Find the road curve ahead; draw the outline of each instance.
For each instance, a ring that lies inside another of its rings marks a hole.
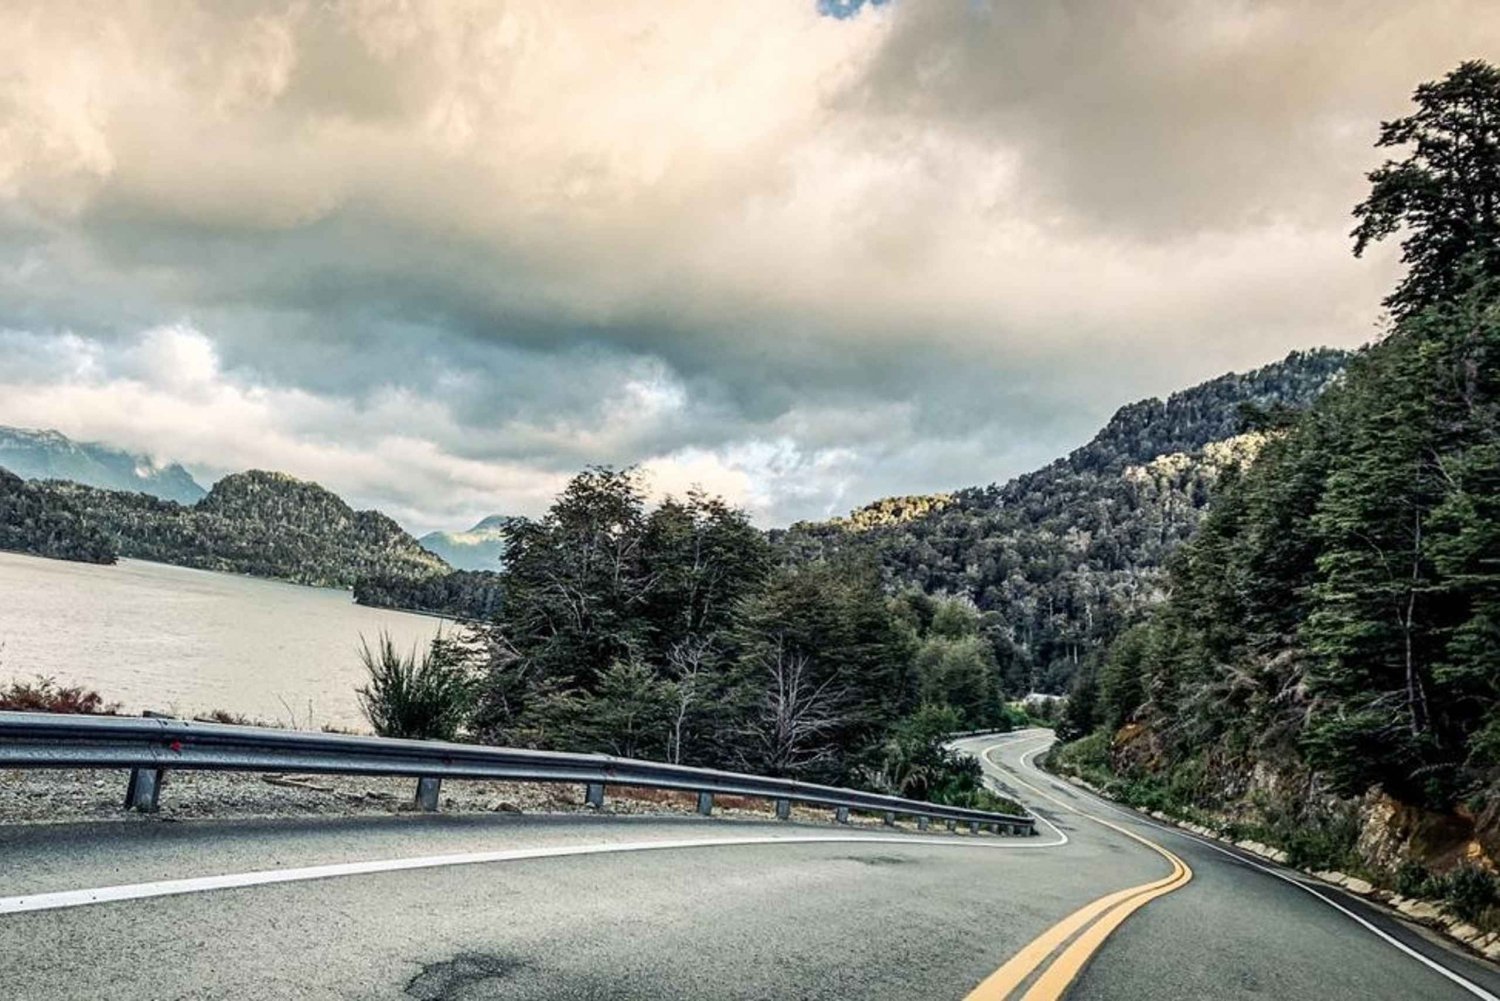
[[[1062,853],[1074,855],[1094,872],[1096,853],[1124,852],[1143,840],[1183,867],[1115,898],[1105,895],[1090,913],[1078,916],[1069,936],[1019,989],[993,978],[969,995],[974,999],[1025,998],[1116,999],[1217,999],[1314,998],[1324,1000],[1500,999],[1500,971],[1455,949],[1426,932],[1346,894],[1287,869],[1140,816],[1043,773],[1032,760],[1052,742],[1046,731],[1026,731],[1006,739],[974,738],[959,745],[979,757],[989,778],[1070,839]]]
[[[1044,819],[1037,838],[973,837],[698,818],[416,816],[372,819],[0,826],[0,997],[9,998],[652,999],[1049,998],[1485,998],[1500,992],[1496,973],[1327,890],[1348,915],[1293,884],[1209,845],[1123,814],[1038,772],[1029,761],[1051,736],[1033,732],[965,741],[993,776]]]

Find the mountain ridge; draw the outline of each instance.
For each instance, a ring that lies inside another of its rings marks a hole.
[[[53,429],[38,429],[0,425],[0,466],[24,480],[69,480],[104,489],[138,492],[181,503],[195,503],[208,493],[180,463],[158,464],[149,457],[99,442],[79,442]]]
[[[989,629],[1008,690],[1064,691],[1082,661],[1141,609],[1159,599],[1164,561],[1197,528],[1219,475],[1244,459],[1233,447],[1210,448],[1247,427],[1273,425],[1288,411],[1305,407],[1339,376],[1352,354],[1338,349],[1297,350],[1276,362],[1242,373],[1228,373],[1161,398],[1150,398],[1122,406],[1091,440],[1049,464],[1000,484],[962,488],[946,494],[882,499],[828,522],[802,522],[771,534],[786,559],[796,562],[855,552],[877,560],[890,590],[908,588],[967,597],[990,616]]]
[[[472,527],[462,532],[434,531],[419,537],[417,541],[429,551],[442,558],[456,570],[467,571],[497,571],[502,563],[505,544],[505,526],[509,518],[503,515],[491,515],[482,519]]]

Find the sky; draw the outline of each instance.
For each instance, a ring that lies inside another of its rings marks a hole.
[[[1467,59],[1500,53],[1500,9],[1490,0],[1054,0],[610,0],[5,1],[0,3],[0,424],[50,428],[185,464],[204,481],[241,468],[274,468],[317,481],[416,530],[460,529],[490,513],[538,515],[570,475],[588,464],[640,465],[657,496],[699,485],[746,507],[762,526],[838,514],[875,498],[1005,480],[1081,445],[1118,406],[1318,345],[1360,345],[1383,329],[1379,301],[1400,274],[1395,246],[1352,258],[1348,235],[1380,121],[1406,113],[1412,88]]]

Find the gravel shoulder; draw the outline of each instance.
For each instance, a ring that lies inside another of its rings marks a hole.
[[[0,771],[0,825],[63,823],[84,820],[132,823],[198,819],[289,818],[317,816],[377,816],[417,812],[414,803],[415,780],[409,778],[168,770],[160,795],[160,810],[155,815],[143,815],[123,809],[128,770],[15,769]],[[697,798],[689,792],[608,786],[604,808],[598,812],[585,805],[582,785],[472,780],[443,782],[440,807],[444,814],[514,813],[518,814],[695,815]],[[749,798],[720,796],[715,800],[715,814],[745,819],[773,819],[772,803]],[[828,822],[830,811],[794,806],[792,819],[811,822]],[[858,826],[881,826],[880,818],[853,815],[850,822]]]

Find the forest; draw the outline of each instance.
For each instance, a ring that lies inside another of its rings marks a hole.
[[[821,523],[800,523],[771,537],[791,561],[813,560],[829,554],[858,553],[878,562],[887,587],[963,596],[980,610],[1009,690],[1065,692],[1080,665],[1160,597],[1166,559],[1197,529],[1221,472],[1239,463],[1266,431],[1290,419],[1337,379],[1349,357],[1344,351],[1321,349],[1293,353],[1283,360],[1248,373],[1226,375],[1161,400],[1151,399],[1123,407],[1089,443],[1042,469],[1000,485],[962,489],[948,495],[893,498],[857,510],[847,518]]]
[[[369,575],[429,576],[448,569],[442,561],[426,551],[391,519],[376,511],[354,511],[337,496],[317,485],[278,473],[251,471],[223,477],[198,503],[186,505],[142,493],[106,490],[63,480],[26,481],[0,469],[0,548],[68,559],[111,562],[122,556],[211,570],[254,575],[319,586],[346,587]]]
[[[1075,685],[1062,735],[1076,739],[1060,756],[1063,766],[1089,772],[1143,805],[1236,814],[1320,864],[1356,864],[1360,804],[1375,795],[1433,816],[1492,854],[1500,845],[1500,319],[1500,69],[1468,62],[1443,79],[1417,89],[1413,113],[1383,125],[1380,146],[1405,152],[1369,174],[1370,196],[1356,208],[1355,251],[1400,233],[1410,271],[1385,301],[1391,317],[1389,333],[1349,362],[1345,376],[1306,411],[1269,434],[1257,457],[1227,470],[1197,536],[1172,558],[1166,599],[1086,664]],[[1443,838],[1417,839],[1410,851],[1432,850]]]
[[[978,782],[978,763],[956,758],[941,745],[944,735],[962,729],[1007,727],[1025,718],[1007,707],[979,612],[963,599],[932,598],[918,592],[886,593],[874,562],[852,556],[786,564],[742,511],[700,491],[650,507],[635,471],[592,467],[574,478],[543,518],[512,521],[501,583],[505,596],[495,617],[439,640],[418,659],[379,645],[365,653],[372,680],[362,693],[369,717],[380,732],[403,736],[453,736],[513,746],[584,750],[789,776],[969,805],[994,803]]]

